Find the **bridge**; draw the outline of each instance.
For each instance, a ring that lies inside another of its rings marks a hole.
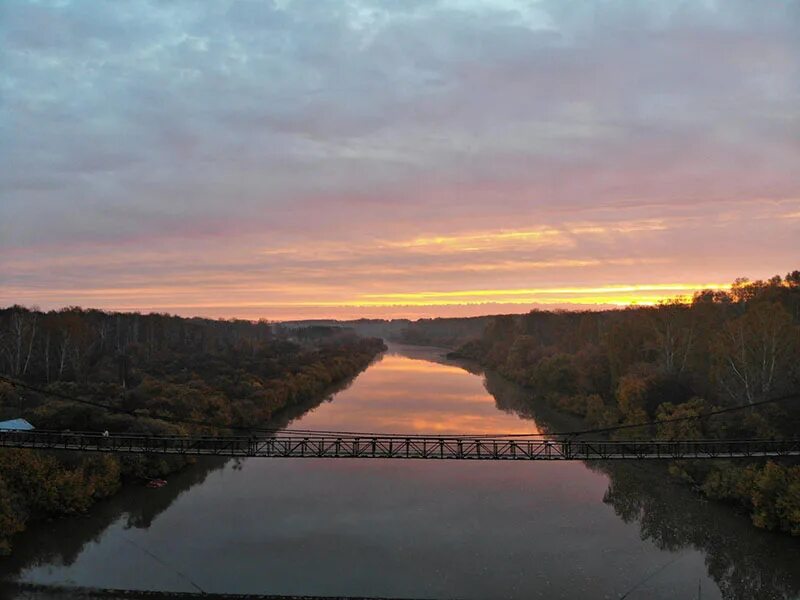
[[[97,432],[31,431],[0,430],[0,447],[91,452],[269,458],[362,458],[385,459],[494,460],[642,460],[743,458],[800,456],[800,438],[776,440],[766,439],[722,440],[647,440],[625,441],[562,439],[534,439],[477,437],[373,435],[368,437],[356,435],[329,435],[307,436],[281,434],[265,437],[241,436],[167,436],[136,434],[105,435]]]

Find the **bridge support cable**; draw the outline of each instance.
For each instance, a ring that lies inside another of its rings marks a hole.
[[[326,437],[273,436],[267,437],[237,436],[205,436],[195,437],[130,434],[106,435],[93,432],[20,431],[2,430],[0,434],[0,447],[91,452],[270,458],[351,458],[461,460],[623,460],[721,459],[800,456],[800,438],[780,439],[708,440],[643,440],[627,441],[559,439],[496,439],[438,436],[425,438],[340,436]]]

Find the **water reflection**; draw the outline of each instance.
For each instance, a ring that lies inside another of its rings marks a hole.
[[[638,525],[641,539],[653,542],[658,548],[672,552],[693,548],[703,552],[709,577],[713,580],[721,597],[727,600],[768,599],[794,600],[800,597],[800,540],[755,529],[746,515],[738,514],[729,507],[705,501],[690,490],[671,481],[666,471],[666,465],[659,463],[609,462],[586,463],[593,471],[604,474],[610,479],[603,499],[625,523]],[[548,404],[533,402],[525,391],[495,373],[487,373],[484,382],[487,388],[497,400],[498,408],[535,419],[542,431],[565,431],[583,428],[577,419],[554,410]],[[707,589],[701,596],[707,598],[710,593]]]
[[[24,534],[15,539],[14,550],[11,556],[0,558],[0,574],[7,578],[32,567],[48,565],[71,566],[89,543],[98,542],[111,524],[118,523],[122,529],[148,529],[159,515],[166,510],[185,492],[203,483],[211,472],[223,467],[228,460],[214,457],[198,459],[196,464],[171,477],[169,485],[153,494],[153,490],[138,486],[127,488],[124,492],[96,504],[90,513],[81,517],[34,523]]]
[[[701,502],[688,490],[668,484],[661,468],[628,463],[483,463],[418,461],[247,460],[238,465],[201,464],[171,480],[163,490],[134,490],[99,506],[88,519],[46,524],[21,540],[13,557],[2,562],[3,572],[30,581],[109,587],[192,591],[195,584],[210,592],[484,598],[572,598],[576,597],[695,598],[700,587],[704,599],[796,598],[800,594],[798,541],[756,530],[745,519],[713,504]],[[395,348],[333,401],[284,413],[282,422],[301,428],[462,433],[531,432],[534,418],[546,431],[573,428],[572,420],[530,401],[525,391],[490,373],[482,381],[474,366],[449,361],[431,349]]]
[[[670,484],[662,470],[641,467],[634,463],[597,464],[595,469],[608,475],[611,479],[604,499],[624,522],[639,524],[641,538],[653,542],[657,547],[674,552],[689,547],[703,551],[709,575],[719,587],[722,597],[728,599],[794,599],[800,597],[800,545],[797,540],[784,535],[755,530],[745,515],[737,515],[729,509],[701,500],[687,489]]]
[[[489,393],[479,377],[470,376],[459,364],[445,359],[443,350],[393,345],[377,367],[370,369],[358,378],[358,394],[341,394],[333,404],[324,404],[302,417],[302,428],[385,433],[489,434],[496,433],[528,433],[538,431],[535,423],[518,415],[498,411],[495,398]]]

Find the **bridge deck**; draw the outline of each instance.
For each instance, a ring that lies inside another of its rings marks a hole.
[[[662,440],[622,441],[557,439],[496,439],[438,436],[420,437],[384,436],[369,437],[357,436],[301,437],[294,435],[278,435],[274,437],[251,437],[239,436],[205,437],[154,436],[124,434],[105,436],[96,432],[0,431],[0,447],[30,448],[56,450],[156,454],[206,455],[237,457],[294,458],[358,458],[488,460],[606,460],[627,459],[652,460],[800,456],[800,438],[781,440]]]

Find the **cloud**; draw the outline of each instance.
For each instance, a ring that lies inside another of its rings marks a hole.
[[[697,283],[738,274],[764,275],[794,267],[800,174],[800,4],[789,0],[762,7],[749,2],[505,1],[348,2],[274,1],[98,3],[8,0],[0,5],[0,98],[0,243],[8,301],[59,303],[52,289],[109,289],[109,280],[132,281],[137,291],[179,279],[189,290],[222,273],[252,283],[284,279],[290,289],[302,276],[347,289],[351,298],[362,292],[404,293],[407,288],[475,289],[480,276],[486,288],[508,289],[510,279],[554,287],[601,282],[640,284],[641,261],[654,261],[646,276],[680,282],[688,269]],[[381,276],[370,282],[361,274],[375,267]]]

